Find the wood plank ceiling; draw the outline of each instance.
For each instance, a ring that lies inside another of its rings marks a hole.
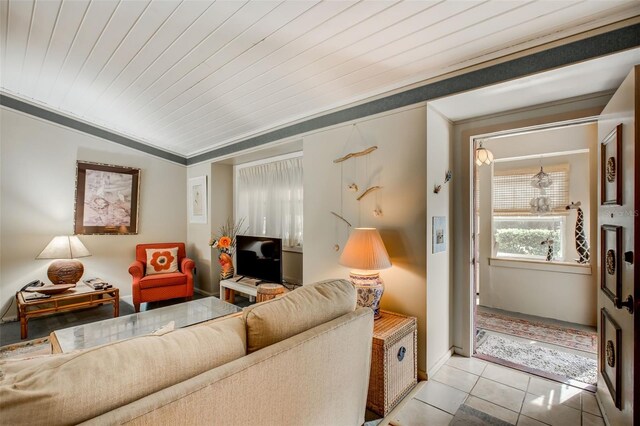
[[[160,148],[188,157],[314,115],[396,90],[442,74],[529,47],[638,15],[638,1],[409,1],[238,1],[120,0],[0,0],[1,71],[0,86],[5,93],[106,128]]]

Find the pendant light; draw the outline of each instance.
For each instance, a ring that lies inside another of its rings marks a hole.
[[[475,162],[477,166],[489,165],[493,162],[494,158],[493,154],[487,149],[483,147],[483,143],[481,140],[478,147],[475,152]]]

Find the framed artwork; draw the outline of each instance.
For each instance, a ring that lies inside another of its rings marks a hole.
[[[621,389],[620,385],[621,377],[621,329],[606,309],[602,307],[601,311],[600,334],[600,351],[599,349],[600,357],[599,364],[601,373],[611,395],[616,407],[621,409]]]
[[[432,219],[432,253],[438,253],[446,251],[446,217],[442,216],[434,216]]]
[[[207,175],[189,179],[188,195],[189,197],[189,211],[190,223],[207,223],[207,213],[208,215],[207,206]]]
[[[601,143],[601,201],[601,205],[622,205],[622,185],[623,177],[621,176],[622,170],[622,124],[619,124],[607,135]]]
[[[617,297],[621,300],[622,282],[622,276],[621,272],[622,262],[621,256],[622,250],[622,226],[604,225],[601,228],[601,273],[600,287],[604,294],[612,301]]]
[[[138,228],[140,169],[103,164],[77,161],[74,232],[81,235],[96,234],[138,234]]]

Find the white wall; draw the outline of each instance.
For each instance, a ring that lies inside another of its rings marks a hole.
[[[233,214],[233,196],[234,180],[233,165],[214,163],[211,166],[211,185],[210,190],[211,206],[210,215],[211,225],[210,232],[207,236],[207,243],[212,234],[219,235],[219,231],[222,226],[227,223],[229,218],[234,219]],[[211,266],[209,270],[210,278],[210,287],[202,289],[209,294],[219,295],[219,282],[220,266],[218,262],[218,251],[211,248],[207,245],[206,249],[210,251],[211,262]]]
[[[527,263],[510,260],[501,261],[499,266],[489,264],[493,245],[491,212],[492,171],[527,168],[538,169],[541,159],[496,162],[492,166],[479,168],[480,178],[480,232],[479,236],[480,254],[479,258],[480,274],[480,305],[593,326],[596,322],[596,296],[597,282],[595,275],[583,268],[559,268],[555,271],[527,268]],[[542,158],[542,164],[546,167],[564,164],[569,164],[569,200],[581,201],[585,219],[585,228],[591,247],[595,247],[597,237],[591,227],[591,201],[597,198],[597,187],[591,184],[589,177],[591,172],[597,174],[597,170],[591,170],[591,160],[597,157],[597,126],[593,123],[516,135],[486,141],[483,145],[491,151],[496,159],[502,159],[555,152],[587,149],[591,152]],[[574,229],[577,213],[572,209],[565,218],[566,222],[564,234],[566,261],[573,264],[578,257],[575,247]],[[514,269],[507,265],[515,262]],[[546,296],[553,293],[552,299]]]
[[[359,120],[355,132],[351,124],[320,131],[304,137],[304,246],[303,275],[305,284],[328,278],[348,278],[348,269],[338,264],[340,252],[334,250],[334,244],[339,244],[342,250],[348,236],[346,228],[329,211],[341,212],[341,195],[344,201],[343,216],[355,226],[369,226],[378,228],[391,258],[392,268],[380,271],[386,287],[381,308],[418,317],[418,369],[426,372],[426,200],[425,169],[426,147],[426,112],[423,106]],[[341,166],[332,161],[348,153],[361,150],[376,144],[379,149],[365,157],[343,163],[345,183],[341,185]],[[357,194],[347,190],[346,186],[353,179],[360,188],[359,194],[370,185],[381,185],[383,189],[369,195],[359,202],[355,200]],[[375,217],[372,212],[378,206],[383,212],[382,217]]]
[[[473,337],[472,304],[475,297],[473,293],[471,276],[472,268],[471,226],[472,150],[471,137],[499,131],[598,115],[611,95],[604,95],[577,100],[554,103],[487,117],[481,117],[455,123],[454,128],[453,159],[453,172],[456,177],[453,181],[453,189],[456,195],[453,212],[453,274],[454,290],[453,312],[454,345],[458,353],[468,356],[471,354]],[[594,235],[595,220],[591,222],[591,235]],[[592,185],[596,184],[593,176]]]
[[[36,279],[46,280],[46,270],[51,261],[34,259],[52,238],[52,236],[73,233],[76,161],[80,160],[141,168],[139,223],[139,235],[88,235],[79,237],[93,255],[81,260],[85,267],[85,276],[100,276],[119,288],[122,295],[131,295],[131,279],[127,268],[135,258],[135,245],[141,243],[185,241],[187,236],[186,222],[185,167],[136,151],[108,141],[63,127],[5,108],[0,108],[1,191],[0,301],[4,310],[13,299],[16,291],[29,281]],[[5,319],[14,315],[12,309]]]
[[[450,156],[452,129],[452,123],[431,107],[427,107],[426,121],[427,137],[427,149],[425,162],[427,171],[426,181],[427,231],[426,236],[427,272],[427,370],[430,376],[439,367],[440,362],[445,360],[452,345],[451,332],[451,310],[452,292],[450,276],[451,230],[450,203],[452,188],[451,183],[443,184],[446,172],[451,168]],[[433,229],[432,222],[434,216],[445,216],[447,223],[445,238],[447,249],[443,252],[433,254],[432,246]],[[433,189],[435,184],[442,185],[440,192],[436,194]]]

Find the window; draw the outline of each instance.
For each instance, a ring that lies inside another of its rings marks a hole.
[[[276,237],[282,238],[284,247],[301,247],[303,243],[303,187],[302,156],[297,157],[269,163],[237,168],[236,218],[245,218],[245,223],[248,227],[248,233],[252,235]]]
[[[531,179],[540,169],[524,169],[495,171],[493,179],[493,218],[494,252],[496,257],[521,258],[542,260],[546,259],[548,247],[543,241],[553,240],[553,259],[563,261],[565,257],[565,230],[566,206],[569,202],[569,184],[568,180],[569,170],[568,165],[545,167],[544,171],[550,175],[553,183],[543,194],[531,185]],[[542,215],[532,213],[530,200],[541,195],[546,195],[549,199],[550,213]]]
[[[547,245],[541,243],[549,238],[553,241],[553,260],[564,260],[565,216],[494,216],[494,231],[495,251],[497,257],[527,258],[545,260],[547,253]]]

